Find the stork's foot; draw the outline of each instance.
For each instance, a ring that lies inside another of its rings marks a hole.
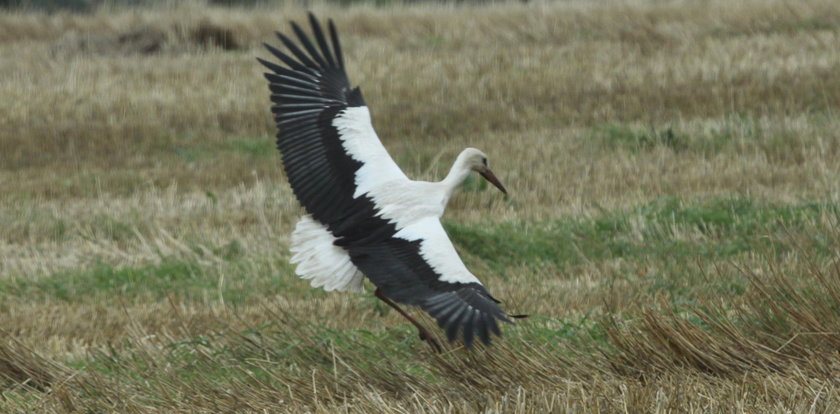
[[[443,349],[440,344],[435,337],[424,328],[420,327],[419,330],[419,339],[427,342],[433,350],[437,353],[442,353]]]

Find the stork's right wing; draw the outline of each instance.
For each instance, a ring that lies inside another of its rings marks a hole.
[[[480,282],[466,268],[455,250],[439,220],[435,217],[429,217],[395,232],[391,237],[372,243],[344,246],[348,251],[353,262],[387,297],[402,303],[419,306],[437,320],[439,326],[445,330],[450,341],[454,341],[460,332],[467,347],[471,346],[476,336],[486,344],[490,344],[490,333],[501,335],[497,321],[510,322],[502,310]]]
[[[382,222],[373,219],[376,214],[375,207],[369,198],[361,197],[380,182],[397,179],[407,179],[382,145],[372,126],[368,109],[358,88],[352,89],[348,80],[338,37],[333,22],[328,21],[331,48],[317,20],[311,13],[309,17],[317,47],[297,24],[291,23],[298,40],[298,44],[282,34],[276,33],[291,54],[286,54],[269,45],[265,45],[271,53],[284,63],[286,67],[261,59],[257,59],[272,72],[265,74],[271,91],[272,109],[278,129],[277,146],[282,154],[285,171],[293,191],[304,208],[319,222],[325,225],[335,237],[359,237],[380,230]]]

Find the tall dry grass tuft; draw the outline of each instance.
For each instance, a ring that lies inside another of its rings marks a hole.
[[[663,301],[643,312],[640,320],[611,324],[607,332],[617,352],[609,357],[620,374],[644,378],[688,369],[734,379],[754,371],[785,374],[832,380],[840,363],[837,351],[840,347],[840,265],[836,255],[828,261],[818,260],[810,250],[799,249],[781,260],[771,257],[759,257],[749,263],[733,264],[750,283],[750,288],[743,297],[725,298],[691,307],[678,307]]]
[[[542,412],[561,403],[554,394],[559,386],[581,394],[570,405],[591,405],[580,386],[608,374],[598,369],[590,370],[574,360],[574,352],[561,344],[547,347],[544,343],[518,340],[498,341],[492,349],[480,348],[470,353],[457,347],[442,355],[431,354],[423,342],[406,348],[402,342],[414,337],[413,332],[401,329],[397,333],[361,332],[346,334],[296,317],[282,309],[264,308],[272,323],[247,328],[225,323],[223,318],[214,319],[218,324],[212,332],[190,330],[188,319],[183,320],[183,327],[167,334],[131,336],[125,350],[103,349],[91,353],[98,365],[69,377],[40,403],[51,411],[97,411],[144,412],[151,407],[174,412],[214,411],[329,412],[338,409],[360,412],[394,409],[467,412],[481,406],[489,410],[523,404],[524,412]]]
[[[4,390],[20,388],[25,389],[30,388],[39,391],[45,391],[59,385],[60,381],[64,380],[71,375],[72,370],[66,367],[52,359],[44,357],[30,347],[15,339],[15,336],[4,330],[0,330],[0,332],[5,338],[0,344],[0,390]]]

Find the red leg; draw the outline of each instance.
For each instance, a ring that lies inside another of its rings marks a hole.
[[[395,302],[384,296],[378,288],[374,292],[375,296],[393,308],[414,325],[419,331],[419,336],[421,340],[426,340],[436,353],[442,352],[442,349],[440,345],[431,333],[425,329],[422,325],[400,308]]]

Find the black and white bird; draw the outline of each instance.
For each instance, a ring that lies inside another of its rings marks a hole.
[[[328,291],[362,291],[365,276],[376,286],[375,295],[408,319],[419,329],[421,337],[439,352],[440,347],[433,336],[394,302],[420,307],[436,319],[450,341],[455,341],[460,331],[464,343],[469,349],[476,336],[487,345],[493,333],[500,336],[499,321],[509,322],[508,316],[480,282],[464,265],[440,222],[450,195],[474,170],[506,194],[505,189],[489,168],[486,155],[477,149],[467,148],[459,154],[447,176],[440,182],[415,181],[408,178],[389,155],[374,131],[369,111],[358,87],[352,88],[346,75],[342,51],[334,24],[328,21],[329,43],[316,18],[310,13],[309,19],[314,37],[314,43],[296,23],[290,23],[299,42],[277,33],[288,54],[266,44],[266,48],[286,66],[258,59],[270,72],[265,74],[271,91],[272,111],[278,128],[277,143],[292,190],[308,214],[301,218],[292,234],[291,249],[297,275]]]

